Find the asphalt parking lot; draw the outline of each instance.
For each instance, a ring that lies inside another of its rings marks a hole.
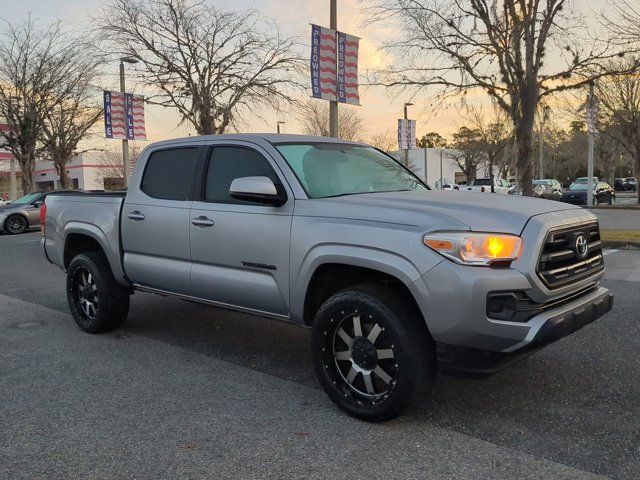
[[[548,478],[640,478],[640,251],[608,251],[605,285],[616,294],[615,309],[604,318],[484,381],[441,377],[431,399],[405,417],[380,425],[363,423],[339,412],[318,387],[309,361],[308,331],[294,326],[148,294],[135,294],[128,322],[120,330],[96,337],[80,332],[67,313],[63,272],[46,262],[41,255],[38,232],[12,237],[0,234],[0,479],[72,478],[93,479],[136,478]]]

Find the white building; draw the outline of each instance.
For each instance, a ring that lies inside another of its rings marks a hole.
[[[457,150],[432,148],[422,149],[417,148],[409,150],[409,166],[414,173],[420,178],[426,181],[429,186],[436,189],[440,189],[440,179],[442,178],[444,185],[450,185],[466,183],[466,177],[462,170],[454,158]],[[480,178],[489,177],[488,166],[479,165],[476,175]],[[404,151],[399,151],[391,154],[396,158],[404,163]],[[494,176],[499,176],[499,169],[494,166]]]
[[[67,165],[66,171],[71,181],[73,188],[77,188],[85,190],[97,190],[112,189],[123,185],[122,179],[115,176],[117,171],[119,170],[118,166],[104,164],[104,153],[92,151],[79,154],[73,157]],[[62,188],[59,177],[56,172],[53,163],[49,161],[38,161],[35,165],[33,176],[34,186],[36,190],[46,190]]]

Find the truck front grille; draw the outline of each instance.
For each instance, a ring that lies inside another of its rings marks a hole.
[[[555,289],[578,282],[603,270],[604,266],[598,222],[593,222],[573,225],[550,230],[546,236],[539,260],[537,270],[538,275],[548,288]],[[586,254],[584,249],[586,244]]]

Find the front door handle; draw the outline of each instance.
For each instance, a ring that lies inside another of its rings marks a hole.
[[[145,215],[140,212],[136,210],[127,214],[127,217],[131,220],[136,221],[140,221],[145,219],[146,218]]]
[[[199,216],[201,217],[193,218],[191,223],[195,226],[202,227],[209,227],[214,226],[214,221],[210,219],[205,216]]]

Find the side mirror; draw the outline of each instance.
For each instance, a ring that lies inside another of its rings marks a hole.
[[[44,203],[44,201],[43,200],[39,200],[32,203],[32,205],[36,208],[40,208]]]
[[[250,201],[275,206],[281,206],[286,202],[287,198],[283,187],[275,184],[270,178],[261,176],[256,176],[252,177],[247,177],[237,178],[232,181],[229,192],[231,197],[241,200]]]

